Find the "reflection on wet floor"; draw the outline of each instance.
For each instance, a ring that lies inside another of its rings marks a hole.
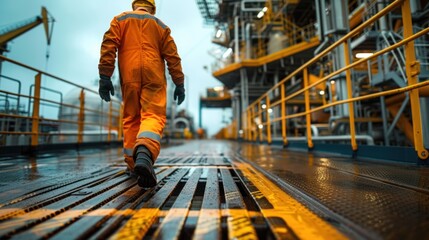
[[[288,151],[278,147],[258,146],[243,143],[241,151],[242,157],[251,161],[261,169],[269,172],[282,181],[285,186],[289,186],[293,189],[317,202],[330,210],[352,222],[358,231],[372,232],[381,238],[392,237],[398,239],[407,238],[410,234],[409,228],[423,236],[429,233],[426,227],[429,222],[429,196],[428,185],[429,169],[425,167],[394,163],[365,161],[361,159],[355,159],[337,156],[330,156],[326,154],[316,154],[304,152]]]
[[[92,150],[74,151],[70,151],[52,154],[40,154],[42,155],[28,157],[24,156],[19,156],[16,158],[5,157],[0,159],[1,168],[0,169],[0,180],[3,184],[8,183],[19,183],[24,184],[30,181],[47,178],[55,178],[80,174],[86,172],[94,171],[94,169],[106,167],[107,165],[121,162],[122,150],[120,149],[108,149],[98,150],[90,149]]]
[[[129,236],[131,229],[127,227],[139,223],[150,216],[150,224],[145,227],[145,236],[158,237],[175,228],[173,235],[182,238],[205,233],[206,229],[198,216],[213,217],[210,211],[203,211],[205,204],[217,204],[215,215],[210,221],[216,225],[213,236],[232,237],[243,233],[261,237],[314,239],[310,232],[302,230],[309,218],[314,223],[314,233],[331,225],[350,238],[389,238],[402,239],[416,236],[423,237],[429,234],[429,171],[427,167],[394,163],[368,161],[340,156],[287,150],[280,147],[223,141],[187,141],[182,144],[163,148],[155,168],[160,182],[155,189],[148,191],[140,189],[132,178],[126,175],[121,149],[102,149],[46,154],[35,157],[11,156],[0,159],[0,181],[0,236],[12,234],[13,224],[22,224],[17,236],[33,236],[34,232],[46,234],[65,228],[64,234],[72,232],[84,223],[103,224],[100,231],[95,232],[91,225],[86,226],[85,236]],[[51,212],[52,220],[46,222],[28,218],[44,216],[53,209],[46,206],[56,206],[64,210]],[[341,239],[342,235],[334,230],[324,230],[326,239]],[[86,217],[101,213],[111,214],[91,220]],[[163,223],[166,218],[183,225]],[[189,211],[177,210],[178,205],[186,207]],[[227,219],[242,219],[248,219],[241,223]],[[297,216],[304,219],[293,224]],[[51,224],[62,218],[59,225]],[[317,214],[319,218],[309,212],[307,208]],[[279,203],[291,201],[288,206]],[[244,226],[242,233],[237,226]],[[238,212],[231,209],[243,209]],[[328,225],[321,220],[325,219]]]

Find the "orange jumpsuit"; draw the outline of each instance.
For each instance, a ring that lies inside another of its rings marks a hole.
[[[118,63],[123,101],[123,114],[124,152],[125,160],[131,169],[134,169],[133,153],[138,146],[143,145],[151,152],[153,163],[157,158],[160,151],[160,142],[166,119],[166,93],[165,62],[167,62],[168,70],[175,84],[183,84],[184,80],[181,64],[181,60],[178,54],[176,45],[170,34],[170,29],[157,18],[139,8],[137,10],[123,13],[113,18],[109,30],[105,33],[101,48],[101,54],[99,68],[99,74],[111,77],[115,66],[116,52],[118,52]]]

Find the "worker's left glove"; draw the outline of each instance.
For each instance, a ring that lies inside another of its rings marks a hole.
[[[174,93],[174,101],[178,100],[177,104],[179,105],[184,101],[185,97],[185,91],[184,84],[177,84]]]
[[[114,88],[110,79],[111,78],[104,75],[100,75],[99,86],[99,94],[101,98],[107,102],[108,102],[111,100],[110,95],[114,96]]]

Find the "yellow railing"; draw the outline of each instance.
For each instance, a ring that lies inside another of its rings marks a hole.
[[[427,159],[429,155],[424,146],[422,132],[422,127],[419,96],[419,88],[429,85],[429,81],[426,81],[418,83],[419,65],[415,56],[414,40],[429,33],[429,28],[424,29],[414,34],[411,21],[410,0],[396,0],[350,32],[290,74],[273,87],[249,106],[243,114],[246,120],[244,122],[244,139],[251,141],[256,141],[258,137],[260,141],[264,140],[264,130],[266,140],[270,143],[272,142],[271,131],[272,124],[277,123],[281,124],[282,139],[284,144],[288,144],[286,120],[305,116],[306,136],[308,147],[313,148],[313,143],[311,131],[311,113],[342,104],[348,104],[349,110],[350,142],[353,150],[357,151],[358,147],[356,139],[354,102],[406,92],[410,92],[410,100],[412,117],[414,140],[414,147],[418,155],[422,159]],[[401,46],[405,46],[406,66],[406,73],[408,80],[408,86],[391,90],[374,93],[363,96],[353,97],[352,93],[351,72],[352,68],[376,58]],[[403,40],[392,45],[375,53],[369,57],[352,62],[350,62],[350,47],[349,40],[353,37],[360,33],[380,18],[399,7],[401,7],[404,32],[403,35]],[[314,87],[329,80],[333,77],[345,72],[346,77],[347,95],[347,99],[326,103],[321,106],[310,109],[310,90]],[[317,63],[323,57],[330,53],[342,44],[344,49],[345,66],[340,69],[328,74],[319,80],[310,84],[309,81],[309,67]],[[305,106],[305,111],[287,116],[285,105],[291,102],[292,99],[304,94]],[[302,76],[303,80],[303,88],[287,96],[285,83],[298,76]],[[280,117],[275,118],[271,118],[270,115],[274,108],[278,108]],[[275,91],[280,91],[280,99],[272,102],[271,96],[274,96]]]
[[[35,73],[34,84],[34,93],[27,95],[21,94],[21,81],[7,77],[3,77],[2,82],[9,78],[19,83],[19,91],[12,92],[6,91],[4,86],[0,91],[0,95],[10,98],[21,99],[28,99],[29,106],[28,107],[29,111],[25,113],[19,112],[19,99],[16,111],[8,111],[4,109],[0,109],[0,146],[30,145],[34,147],[38,146],[39,144],[76,143],[80,144],[86,142],[105,141],[110,142],[114,140],[112,136],[116,135],[116,140],[121,141],[122,135],[121,102],[115,99],[108,103],[103,102],[98,96],[98,92],[40,70],[5,57],[0,54],[0,62],[11,64],[16,68]],[[43,98],[41,91],[48,88],[42,87],[42,76],[45,82],[50,86],[60,83],[66,86],[70,89],[80,90],[75,100],[70,103]],[[60,119],[61,116],[50,118],[43,117],[41,113],[41,108],[48,104],[56,108],[56,110],[50,110],[60,114],[60,109],[66,109],[70,111],[73,119]],[[7,144],[6,139],[10,136],[23,136],[25,140],[18,144]],[[44,123],[48,123],[55,126],[49,131],[43,130]],[[85,139],[89,134],[98,136],[91,140]],[[61,125],[68,125],[68,129],[62,129]],[[13,127],[4,127],[7,125],[13,125]],[[24,125],[29,126],[24,128],[19,125]],[[88,102],[91,96],[93,101]],[[96,98],[97,104],[94,103]],[[24,83],[28,85],[32,83]]]
[[[308,42],[312,38],[316,36],[316,29],[314,23],[311,23],[305,26],[301,27],[297,25],[292,21],[290,19],[286,18],[283,12],[283,9],[287,3],[286,1],[282,3],[278,2],[277,4],[281,4],[274,10],[272,1],[268,0],[265,5],[267,10],[261,20],[256,21],[256,28],[259,35],[258,38],[258,43],[255,50],[256,54],[254,55],[257,57],[262,57],[267,55],[267,43],[264,36],[261,35],[264,29],[267,29],[267,25],[272,25],[276,26],[276,30],[281,31],[285,35],[286,39],[285,44],[287,45],[284,47],[291,46],[306,41]]]

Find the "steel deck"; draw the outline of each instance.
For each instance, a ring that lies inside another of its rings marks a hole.
[[[341,157],[289,151],[277,147],[217,141],[191,141],[179,146],[164,148],[156,164],[158,185],[151,189],[142,189],[136,185],[136,180],[126,174],[119,149],[45,155],[34,158],[9,157],[0,159],[0,239],[38,239],[42,238],[61,239],[143,239],[348,239],[404,239],[427,238],[429,231],[429,191],[428,186],[429,168],[409,165],[397,165],[354,160]]]

